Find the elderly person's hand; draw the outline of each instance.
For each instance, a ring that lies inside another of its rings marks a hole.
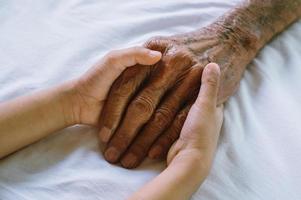
[[[197,92],[200,86],[201,81],[200,77],[205,66],[211,61],[218,63],[222,69],[221,78],[222,83],[219,94],[218,101],[220,103],[226,99],[235,91],[246,64],[246,58],[250,53],[237,57],[236,55],[241,54],[245,51],[242,46],[237,44],[232,37],[227,42],[223,42],[221,32],[209,27],[199,30],[198,41],[193,41],[194,34],[189,34],[170,37],[160,37],[154,38],[148,41],[145,46],[150,49],[161,51],[162,55],[162,59],[152,68],[129,68],[116,80],[111,89],[100,119],[100,132],[99,134],[101,141],[108,144],[104,154],[106,159],[112,163],[120,162],[123,167],[129,168],[133,168],[139,165],[147,155],[152,158],[164,158],[173,141],[169,138],[176,138],[178,137],[187,113],[184,108],[186,104],[196,98]]]
[[[168,152],[167,162],[168,166],[162,173],[137,192],[131,199],[149,199],[164,200],[169,199],[178,200],[188,199],[198,188],[207,176],[210,170],[216,148],[223,119],[223,110],[222,105],[216,107],[217,101],[217,94],[220,76],[219,67],[215,64],[208,64],[205,68],[202,77],[202,85],[198,96],[195,102],[191,107],[183,127],[179,138]],[[189,110],[189,106],[184,110]]]
[[[282,1],[278,0],[250,0],[242,2],[211,24],[195,31],[173,36],[153,38],[146,43],[145,47],[162,52],[162,60],[153,68],[134,68],[126,70],[120,78],[113,85],[109,95],[108,100],[104,106],[100,123],[100,139],[108,145],[104,157],[110,162],[114,163],[120,161],[123,167],[130,168],[138,166],[147,155],[152,158],[164,157],[171,145],[169,138],[179,136],[185,114],[181,110],[185,104],[195,98],[194,93],[200,86],[200,82],[198,78],[206,64],[213,62],[219,64],[221,71],[221,83],[218,95],[218,103],[223,102],[237,90],[240,79],[247,65],[267,42],[293,22],[301,17],[301,0]],[[172,129],[169,127],[174,124]]]

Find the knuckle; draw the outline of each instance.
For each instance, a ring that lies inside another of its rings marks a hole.
[[[136,52],[140,52],[144,50],[146,50],[142,47],[138,46],[135,46],[131,48],[133,52],[138,53]]]
[[[218,86],[218,82],[216,78],[212,77],[208,77],[205,81],[205,85],[206,84],[212,87],[216,88]]]
[[[117,60],[119,56],[119,50],[113,50],[111,51],[105,55],[105,59],[108,64],[112,64],[116,63]]]
[[[146,122],[151,116],[154,111],[155,107],[154,104],[151,99],[147,96],[139,96],[138,98],[134,100],[132,104],[130,105],[130,109],[134,114],[139,116],[140,119],[144,122]]]
[[[129,95],[130,97],[130,91],[134,90],[132,85],[131,82],[126,82],[122,76],[122,74],[113,84],[111,87],[110,92],[108,98],[112,99],[112,101],[118,101],[117,103],[117,104],[121,104],[121,102],[119,102],[119,100],[126,100]]]
[[[156,36],[152,37],[145,42],[145,44],[146,46],[151,45],[155,43],[159,43],[157,42],[167,39],[165,37],[161,36]]]
[[[169,109],[169,108],[162,107],[156,111],[154,118],[154,126],[158,127],[156,128],[160,130],[161,130],[167,127],[170,123],[173,116],[173,115]]]
[[[111,88],[111,91],[114,91],[114,93],[116,96],[127,97],[126,100],[129,96],[130,98],[138,89],[143,82],[148,72],[147,69],[143,69],[138,67],[133,67],[127,69],[116,79]]]
[[[151,37],[150,39],[145,42],[143,46],[150,49],[154,50],[158,50],[162,52],[164,52],[167,46],[170,42],[166,37],[160,36],[154,36],[156,37]]]
[[[176,67],[176,69],[181,71],[191,67],[195,62],[192,55],[187,51],[177,46],[173,46],[169,48],[165,54],[163,61],[167,67],[169,67],[173,69],[174,71]]]

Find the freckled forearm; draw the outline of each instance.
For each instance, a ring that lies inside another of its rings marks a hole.
[[[199,51],[197,43],[204,38],[204,34],[207,32],[219,34],[222,40],[230,40],[237,45],[244,47],[247,50],[256,52],[261,48],[275,36],[301,17],[301,0],[245,0],[223,15],[210,25],[204,28],[191,32],[175,36],[177,38],[186,44],[190,44],[195,51]]]
[[[275,36],[284,30],[290,25],[301,17],[301,0],[245,0],[234,8],[220,17],[212,24],[196,31],[174,36],[181,43],[187,46],[200,62],[215,62],[219,64],[221,68],[221,86],[219,94],[219,103],[223,102],[229,98],[236,90],[246,67],[253,59],[264,45],[270,41]]]
[[[287,1],[279,0],[248,0],[250,1],[245,1],[236,7],[230,12],[219,18],[214,24],[219,25],[225,29],[223,34],[227,34],[233,36],[237,43],[243,47],[247,50],[257,52],[261,48],[276,35],[283,31],[286,28],[295,21],[299,19],[301,15],[301,0],[285,0]]]

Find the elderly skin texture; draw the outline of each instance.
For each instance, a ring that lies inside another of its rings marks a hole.
[[[244,2],[218,19],[212,24],[199,30],[185,34],[168,37],[155,37],[146,42],[145,46],[151,49],[161,51],[163,56],[160,62],[154,66],[134,66],[128,69],[116,80],[111,89],[100,119],[100,137],[102,141],[108,144],[105,153],[106,160],[112,163],[120,161],[123,167],[130,168],[138,166],[147,155],[152,158],[164,158],[170,147],[178,137],[182,126],[191,105],[200,86],[200,79],[203,67],[210,62],[218,63],[221,68],[221,84],[219,92],[219,103],[225,102],[236,90],[243,73],[247,65],[256,55],[259,50],[274,36],[285,29],[289,25],[299,18],[301,14],[301,0],[250,0]]]

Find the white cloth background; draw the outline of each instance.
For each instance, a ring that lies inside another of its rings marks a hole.
[[[2,101],[40,89],[46,88],[77,76],[86,71],[93,62],[110,50],[139,44],[154,35],[168,35],[190,31],[208,24],[239,2],[238,0],[187,0],[133,0],[129,1],[117,0],[108,1],[86,0],[51,0],[45,1],[23,0],[0,0],[0,100]],[[209,177],[192,199],[217,200],[232,200],[283,199],[296,200],[301,199],[301,128],[300,124],[301,114],[301,21],[299,21],[267,45],[250,65],[245,73],[238,92],[228,101],[225,107],[224,124],[215,160]],[[62,131],[16,153],[0,161],[0,200],[7,200],[94,199],[109,200],[124,199],[160,172],[165,167],[163,163],[147,161],[138,169],[128,170],[109,164],[104,160],[98,146],[96,131],[88,127],[77,126]]]

